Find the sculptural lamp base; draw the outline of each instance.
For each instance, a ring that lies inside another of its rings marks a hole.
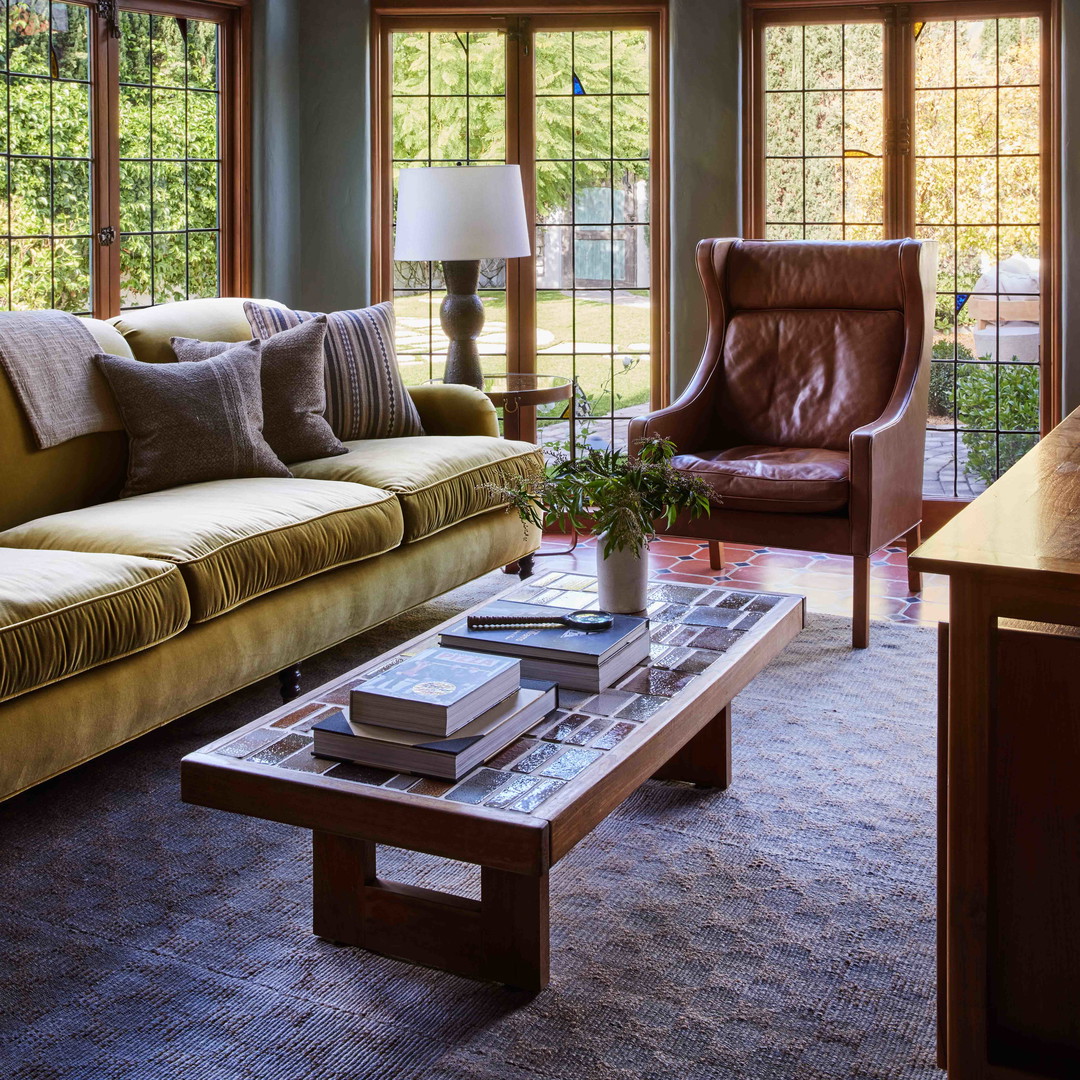
[[[483,390],[484,382],[477,342],[484,323],[483,303],[477,293],[480,265],[479,260],[444,260],[443,267],[447,292],[440,309],[440,324],[450,341],[443,382],[466,384]]]

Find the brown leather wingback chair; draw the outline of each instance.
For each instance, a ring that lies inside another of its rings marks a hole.
[[[667,534],[709,539],[714,569],[722,566],[722,541],[760,544],[854,556],[853,647],[867,647],[869,634],[869,557],[879,548],[905,536],[909,551],[918,544],[922,511],[922,482],[937,255],[935,241],[823,242],[707,239],[697,245],[697,265],[708,303],[708,337],[698,369],[683,394],[671,407],[632,419],[629,430],[630,451],[643,436],[665,436],[677,443],[676,467],[704,479],[722,500],[707,519],[679,518]],[[919,591],[919,574],[909,571],[909,588]]]

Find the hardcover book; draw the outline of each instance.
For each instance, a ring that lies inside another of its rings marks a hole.
[[[521,658],[521,676],[532,679],[552,679],[565,689],[599,692],[648,659],[651,646],[648,619],[615,614],[611,630],[588,632],[562,627],[517,627],[470,630],[464,619],[439,636],[442,645],[483,652],[496,652]],[[494,601],[475,614],[484,615],[563,615],[564,610],[513,601]]]
[[[439,635],[441,644],[459,648],[583,664],[600,665],[629,641],[648,632],[648,619],[624,615],[613,615],[613,625],[610,630],[590,632],[562,627],[514,627],[471,630],[464,619]],[[566,614],[565,610],[514,601],[494,601],[473,614],[484,616],[558,616]]]
[[[514,692],[520,684],[520,661],[510,657],[437,647],[410,658],[356,687],[351,694],[351,721],[447,736]]]
[[[494,755],[556,708],[556,687],[553,682],[522,680],[519,690],[486,711],[446,739],[432,740],[429,735],[348,721],[342,712],[333,713],[312,727],[316,756],[338,758],[376,767],[457,780]]]

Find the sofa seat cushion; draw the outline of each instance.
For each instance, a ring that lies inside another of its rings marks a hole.
[[[215,617],[253,598],[325,570],[373,556],[398,546],[402,537],[402,514],[394,494],[358,484],[278,478],[251,478],[192,484],[37,519],[0,534],[0,545],[129,554],[176,563],[189,592],[193,622]]]
[[[190,607],[184,582],[175,564],[123,555],[11,548],[0,548],[0,702],[155,645],[180,632],[189,623]]]
[[[495,505],[481,485],[504,478],[508,473],[525,474],[542,467],[542,456],[535,445],[485,436],[425,436],[347,442],[348,454],[291,465],[293,473],[299,477],[346,481],[380,488],[396,494],[401,503],[406,542],[417,541],[468,518],[491,510]]]
[[[729,449],[678,455],[671,460],[675,468],[699,477],[722,498],[722,509],[776,513],[823,513],[838,510],[847,505],[849,496],[849,457],[847,453],[833,450],[766,446],[740,446]]]

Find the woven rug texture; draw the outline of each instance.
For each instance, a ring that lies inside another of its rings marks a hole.
[[[734,783],[725,793],[650,780],[551,872],[552,985],[536,996],[321,942],[310,930],[310,835],[302,830],[185,805],[178,798],[180,756],[275,707],[277,680],[266,680],[0,806],[0,1075],[14,1080],[912,1080],[943,1077],[934,1066],[935,636],[930,630],[875,621],[870,650],[851,651],[848,619],[811,614],[805,632],[734,702]],[[509,585],[494,573],[305,664],[305,686],[310,688]],[[476,895],[476,868],[380,848],[380,876]]]

